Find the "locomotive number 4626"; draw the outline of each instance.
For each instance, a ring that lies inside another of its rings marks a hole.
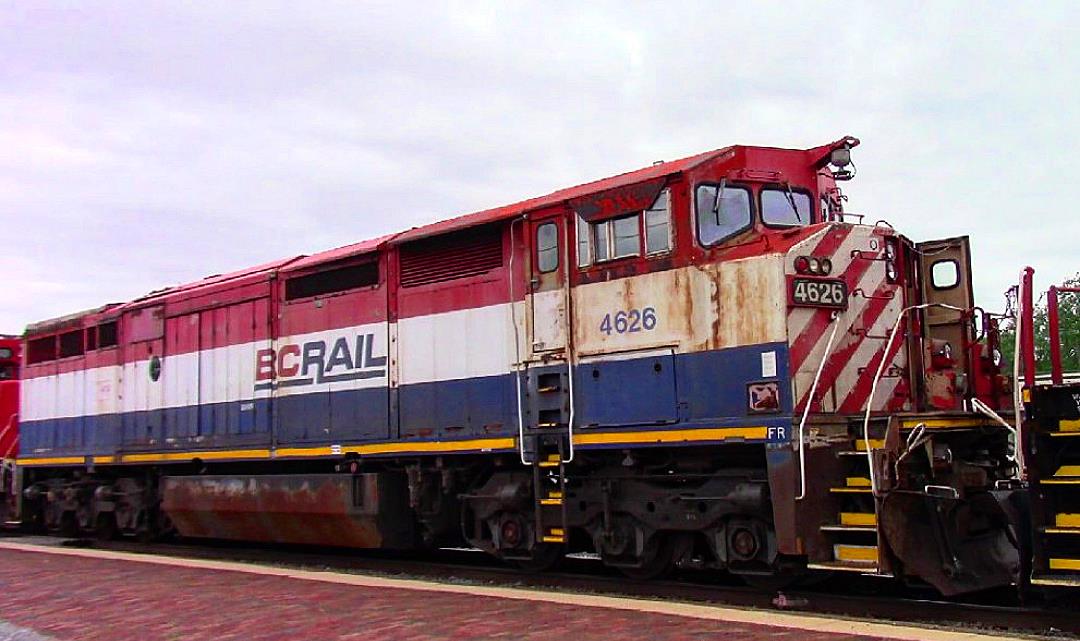
[[[792,282],[791,295],[791,304],[797,306],[829,307],[846,308],[848,296],[846,283],[839,279],[818,279],[794,278]]]
[[[600,331],[610,336],[614,332],[620,334],[654,330],[657,324],[656,310],[652,307],[645,308],[606,314],[600,324]]]

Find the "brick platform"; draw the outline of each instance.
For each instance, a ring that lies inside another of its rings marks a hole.
[[[750,612],[752,618],[784,620],[782,626],[626,609],[651,602],[583,596],[578,604],[571,595],[495,597],[492,588],[474,588],[405,581],[183,560],[133,561],[131,555],[83,550],[28,550],[0,544],[0,619],[63,640],[285,640],[359,639],[374,640],[490,639],[591,641],[595,640],[648,641],[711,639],[737,640],[788,639],[795,641],[919,638],[975,639],[977,635],[954,635],[876,625],[874,631],[907,630],[909,634],[877,636],[842,633],[843,626],[868,626],[844,621],[831,631],[812,625],[805,629],[791,624],[792,615]],[[690,612],[724,612],[722,608],[683,606]],[[595,603],[609,603],[615,607],[597,607]]]

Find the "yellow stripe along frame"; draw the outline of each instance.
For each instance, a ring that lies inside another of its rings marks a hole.
[[[111,455],[18,458],[18,464],[24,466],[83,465],[89,461],[96,464],[177,462],[195,460],[268,460],[272,459],[339,456],[350,454],[369,455],[382,455],[514,450],[517,446],[517,440],[514,436],[446,441],[397,442],[315,447],[289,447],[275,449],[207,450],[202,451],[146,452]],[[590,433],[575,433],[573,444],[583,446],[620,445],[720,441],[733,439],[766,440],[768,433],[767,426],[708,428]]]

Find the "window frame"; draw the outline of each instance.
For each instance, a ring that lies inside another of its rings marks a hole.
[[[673,212],[671,187],[664,187],[657,195],[649,207],[596,221],[588,221],[578,213],[574,212],[575,226],[576,267],[581,271],[606,263],[631,258],[652,258],[672,253],[675,248],[675,219]],[[614,222],[636,217],[637,239],[637,249],[635,253],[615,255],[615,245]],[[666,248],[652,251],[648,250],[649,228],[647,220],[648,213],[654,211],[666,211]],[[662,195],[666,195],[666,208],[662,210],[652,208]],[[599,258],[600,235],[604,237],[603,247],[606,254],[605,258]]]
[[[670,253],[674,250],[673,218],[672,211],[671,192],[670,188],[665,187],[658,195],[650,207],[641,211],[642,243],[643,255],[647,257],[652,257]],[[649,252],[649,233],[648,214],[653,211],[666,211],[666,248]],[[666,196],[666,206],[664,210],[654,209],[653,206],[662,196]]]
[[[778,183],[771,183],[773,184],[762,185],[758,191],[757,198],[757,203],[759,215],[763,225],[768,228],[773,229],[790,229],[802,227],[806,227],[815,223],[815,216],[814,195],[810,190],[802,187],[791,186],[790,189],[793,194],[805,195],[808,199],[808,214],[809,220],[802,224],[793,224],[771,223],[765,220],[765,210],[763,200],[764,195],[766,191],[775,191],[780,192],[783,196],[787,191],[787,187]]]
[[[64,331],[57,335],[57,345],[56,350],[57,360],[61,360],[80,357],[86,354],[85,343],[85,334],[83,328],[80,328]]]
[[[536,264],[537,273],[546,274],[557,272],[561,266],[560,252],[559,225],[553,220],[549,220],[540,223],[535,229],[535,242]],[[540,238],[541,230],[547,227],[551,227],[554,231],[554,245],[546,249],[542,248],[540,244]],[[544,251],[554,250],[555,263],[547,269],[544,268],[542,256]]]
[[[96,325],[97,341],[97,350],[112,349],[119,347],[121,341],[120,332],[120,322],[118,317],[113,319],[100,322]],[[112,327],[111,334],[104,331],[110,324]],[[105,343],[106,337],[112,339],[112,342]]]
[[[579,214],[575,213],[575,241],[577,265],[578,269],[586,269],[594,264],[593,255],[593,240],[591,236],[592,225]],[[584,240],[585,253],[582,252],[582,240]]]
[[[361,259],[344,259],[341,264],[334,266],[330,263],[314,267],[297,274],[291,274],[282,280],[281,299],[282,304],[287,305],[331,298],[361,291],[377,290],[382,284],[385,273],[380,255],[369,255],[367,260]],[[289,297],[289,282],[314,277],[341,270],[372,266],[374,266],[376,273],[376,278],[373,283],[324,292],[299,296]]]
[[[938,291],[948,291],[956,288],[960,286],[962,272],[960,268],[960,262],[955,258],[943,258],[932,262],[928,270],[930,284],[933,290]],[[939,286],[935,277],[934,271],[935,267],[943,264],[951,264],[953,268],[954,281],[949,285],[943,286]]]
[[[58,335],[54,333],[49,334],[32,338],[28,338],[26,342],[27,347],[25,356],[27,365],[31,366],[58,360],[59,347],[58,346]],[[37,346],[42,346],[50,344],[52,348],[47,356],[43,357],[36,352],[44,351]]]
[[[756,207],[756,200],[752,186],[746,183],[724,183],[724,190],[737,189],[746,192],[749,211],[748,223],[730,232],[726,235],[708,244],[703,241],[701,235],[701,229],[697,194],[699,189],[703,187],[720,187],[720,181],[705,181],[694,184],[691,194],[693,205],[693,215],[696,240],[700,246],[706,249],[712,249],[753,228],[757,216]]]
[[[604,263],[644,256],[644,247],[643,210],[636,212],[609,218],[593,223],[586,223],[588,230],[588,235],[590,243],[590,254],[591,262],[586,265],[578,265],[583,268]],[[635,253],[621,254],[617,255],[615,249],[616,244],[614,229],[614,222],[630,219],[636,218],[637,242]],[[596,250],[599,245],[599,229],[604,229],[606,257],[600,259]]]

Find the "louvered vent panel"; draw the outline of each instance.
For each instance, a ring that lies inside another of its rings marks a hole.
[[[410,287],[453,280],[484,273],[503,266],[501,229],[496,226],[487,226],[416,241],[402,246],[400,254],[401,287]]]

